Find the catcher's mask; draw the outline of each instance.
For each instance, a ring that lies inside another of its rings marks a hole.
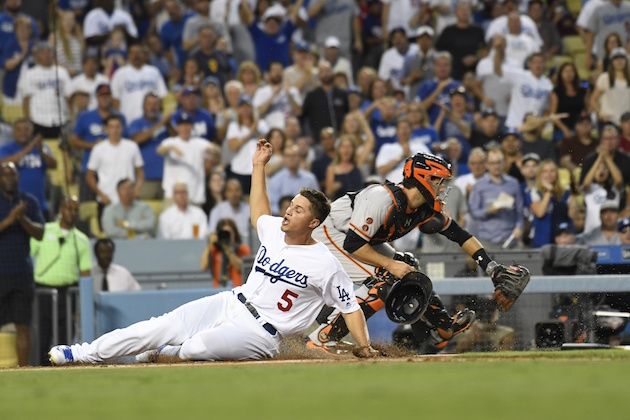
[[[404,179],[412,182],[422,194],[429,205],[436,211],[441,212],[444,202],[449,191],[445,189],[441,194],[440,190],[445,187],[443,184],[452,177],[451,169],[451,165],[439,156],[421,152],[407,158],[405,163],[403,173]]]
[[[385,308],[388,318],[394,322],[402,324],[413,324],[423,315],[428,306],[432,291],[432,282],[426,275],[418,271],[414,271],[405,275],[403,278],[397,281],[389,288],[385,301]]]

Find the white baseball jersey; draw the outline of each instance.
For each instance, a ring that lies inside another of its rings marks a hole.
[[[540,51],[540,48],[536,41],[529,35],[522,33],[518,35],[513,35],[509,34],[505,36],[506,40],[505,59],[510,62],[515,67],[523,68],[528,57],[532,54]]]
[[[97,104],[96,91],[97,86],[101,84],[109,84],[110,80],[104,75],[100,73],[96,73],[94,79],[90,79],[84,74],[86,73],[81,73],[73,78],[71,82],[71,94],[80,91],[87,92],[89,95],[89,100],[88,109],[93,110],[97,108]]]
[[[401,54],[395,47],[390,48],[383,53],[378,70],[378,77],[385,81],[389,80],[394,88],[401,88],[400,82],[403,76],[403,67],[406,58],[418,55],[419,49],[418,44],[412,43],[405,54]]]
[[[285,244],[285,233],[281,231],[282,217],[260,216],[257,225],[261,245],[254,261],[254,265],[245,285],[234,289],[235,294],[242,293],[257,310],[261,317],[274,326],[284,337],[303,333],[313,322],[324,304],[339,310],[343,313],[349,313],[360,309],[353,291],[353,285],[348,276],[343,270],[339,262],[322,243],[295,246]]]
[[[302,105],[302,99],[299,90],[294,87],[290,87],[289,90],[281,89],[279,93],[274,96],[272,85],[267,85],[257,89],[253,99],[253,105],[256,109],[273,97],[272,102],[267,109],[266,113],[259,116],[264,119],[270,128],[279,128],[284,130],[285,126],[285,119],[293,115],[293,111],[289,96],[300,106]]]
[[[511,94],[507,117],[505,124],[507,128],[516,128],[522,124],[526,113],[531,112],[541,115],[549,107],[549,96],[554,87],[552,82],[544,75],[537,79],[529,70],[524,70],[507,65],[502,67],[503,75],[502,80],[511,85]]]
[[[383,145],[376,156],[375,167],[378,168],[387,164],[395,159],[399,159],[399,162],[392,170],[385,175],[385,179],[386,179],[395,184],[402,182],[405,159],[400,159],[400,157],[403,151],[403,146],[397,142],[395,143],[387,143]],[[410,150],[411,155],[422,152],[423,153],[431,153],[431,152],[422,139],[409,142]]]
[[[252,175],[253,167],[252,159],[256,150],[256,146],[259,136],[265,135],[269,130],[267,123],[263,120],[259,120],[258,125],[258,133],[253,133],[249,141],[244,144],[235,152],[231,162],[231,171],[240,175]],[[226,136],[227,140],[234,138],[240,139],[251,131],[247,126],[240,125],[235,120],[228,125]]]
[[[205,202],[205,171],[204,164],[206,155],[206,151],[211,145],[210,141],[200,138],[190,138],[187,142],[179,137],[170,137],[161,142],[161,146],[175,146],[182,152],[183,156],[178,156],[175,152],[171,151],[165,156],[162,186],[166,198],[172,198],[174,183],[181,182],[186,182],[190,200],[194,203],[200,204]]]
[[[130,36],[136,38],[138,37],[138,31],[133,19],[129,13],[120,9],[115,9],[110,17],[102,8],[94,8],[86,15],[83,26],[83,32],[84,38],[88,38],[96,36],[108,35],[116,26],[124,26],[125,29]]]
[[[143,116],[143,105],[145,94],[152,92],[162,99],[168,92],[165,83],[158,69],[150,65],[144,65],[139,70],[130,64],[122,67],[115,72],[111,82],[112,96],[120,102],[120,111],[129,123]]]
[[[110,200],[113,205],[119,202],[119,197],[117,191],[117,183],[121,180],[127,178],[135,182],[135,169],[144,165],[143,160],[138,145],[132,140],[122,139],[118,145],[114,145],[109,141],[103,141],[97,144],[92,150],[87,166],[88,169],[97,173],[98,177],[98,187]]]
[[[576,25],[588,31],[587,25],[588,27],[589,20],[593,14],[594,10],[604,4],[608,2],[604,0],[589,0],[582,5],[581,9],[576,21]],[[593,41],[592,52],[595,53],[596,49],[599,44],[599,36],[595,32]]]
[[[486,30],[485,39],[488,44],[492,44],[492,38],[497,34],[508,35],[508,19],[507,15],[503,15],[492,20]],[[534,38],[538,45],[542,46],[544,43],[538,31],[536,23],[527,15],[520,15],[521,27],[522,25],[521,33],[529,35]]]
[[[53,65],[47,68],[37,65],[22,74],[19,79],[18,86],[18,90],[21,97],[30,97],[29,106],[31,120],[35,123],[42,126],[49,127],[59,126],[66,122],[68,113],[67,104],[65,98],[69,97],[71,93],[70,89],[71,81],[69,74],[65,68]],[[58,95],[62,95],[64,98],[59,99]]]

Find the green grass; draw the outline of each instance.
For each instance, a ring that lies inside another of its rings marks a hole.
[[[63,418],[91,419],[96,418],[165,418],[181,420],[192,418],[263,419],[341,418],[364,419],[382,418],[396,420],[400,418],[483,419],[549,419],[624,418],[630,409],[627,386],[630,376],[630,351],[593,351],[517,353],[466,356],[419,361],[328,363],[291,363],[216,365],[182,365],[132,368],[103,366],[85,368],[0,371],[0,419]]]

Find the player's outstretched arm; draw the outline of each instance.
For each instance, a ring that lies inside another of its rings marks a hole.
[[[259,139],[257,144],[255,153],[253,157],[253,169],[251,182],[250,201],[250,216],[253,227],[257,230],[257,221],[260,216],[265,215],[271,215],[271,208],[266,186],[265,166],[269,161],[272,155],[273,150],[271,144],[264,139]]]
[[[342,315],[350,332],[356,341],[358,348],[356,355],[359,357],[373,357],[377,355],[377,352],[371,347],[367,325],[363,312],[360,309],[350,313],[342,313]]]

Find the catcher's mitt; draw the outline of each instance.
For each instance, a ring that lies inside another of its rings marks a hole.
[[[497,305],[503,312],[507,312],[523,291],[529,282],[531,276],[529,271],[526,267],[518,265],[506,266],[493,261],[488,264],[487,271],[491,278],[495,287],[494,296]]]

